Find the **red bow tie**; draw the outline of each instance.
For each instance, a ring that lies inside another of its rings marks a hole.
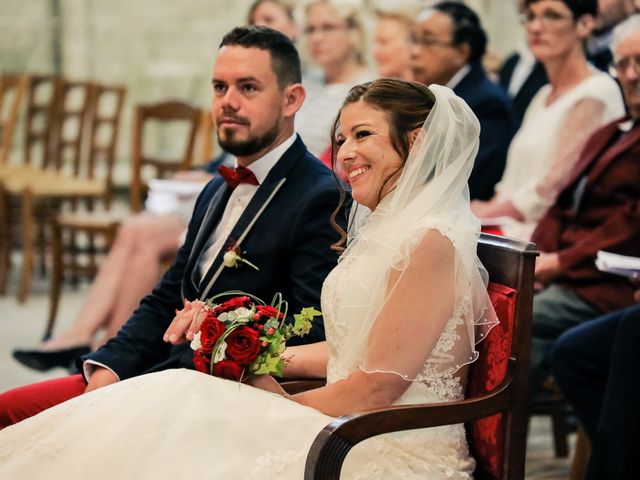
[[[242,166],[239,166],[234,169],[224,166],[220,166],[218,169],[220,176],[224,178],[228,186],[233,189],[242,183],[245,183],[258,186],[259,183],[253,172],[247,168]]]

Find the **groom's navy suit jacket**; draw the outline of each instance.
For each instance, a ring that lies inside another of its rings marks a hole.
[[[205,188],[197,200],[184,244],[179,251],[176,260],[150,295],[146,296],[116,336],[95,352],[84,357],[80,361],[90,359],[109,367],[123,379],[147,372],[180,367],[193,368],[193,355],[187,343],[175,346],[163,342],[162,337],[175,315],[175,310],[183,308],[183,299],[192,300],[231,290],[241,290],[254,295],[269,303],[277,291],[289,302],[289,312],[297,312],[304,306],[320,307],[319,299],[322,282],[337,260],[337,255],[329,246],[340,238],[330,224],[330,216],[338,204],[339,193],[337,183],[331,171],[311,155],[299,137],[293,145],[284,153],[259,187],[230,234],[229,241],[238,244],[244,258],[258,267],[259,271],[242,264],[237,268],[225,267],[221,261],[226,249],[221,250],[202,279],[199,264],[223,212],[231,190],[221,178],[214,179]],[[315,321],[312,332],[306,337],[290,339],[305,343],[324,340],[323,321]]]
[[[500,87],[489,80],[481,64],[477,61],[469,64],[470,70],[452,90],[465,101],[478,118],[481,126],[479,150],[469,180],[470,199],[488,200],[493,196],[495,184],[501,179],[505,166],[508,148],[517,125],[517,121],[510,100]]]

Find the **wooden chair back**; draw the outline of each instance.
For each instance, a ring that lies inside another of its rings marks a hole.
[[[82,81],[73,81],[62,79],[60,86],[55,113],[53,147],[52,157],[53,163],[50,167],[61,173],[72,176],[80,176],[82,170],[83,146],[83,140],[85,136],[85,130],[90,122],[91,107],[95,97],[93,83]],[[85,177],[88,172],[82,172]]]
[[[193,166],[204,166],[210,161],[211,161],[214,155],[214,139],[215,135],[214,126],[210,110],[206,109],[203,109],[201,115],[200,123],[197,136],[196,151]]]
[[[142,210],[146,185],[143,179],[143,169],[148,166],[152,167],[155,171],[152,175],[153,178],[160,178],[166,176],[166,174],[188,169],[193,165],[196,135],[199,127],[202,113],[200,109],[187,102],[178,100],[169,100],[151,104],[139,105],[135,108],[133,127],[132,150],[132,176],[130,201],[132,210],[136,212]],[[185,144],[180,153],[173,158],[155,156],[148,153],[148,149],[145,143],[145,127],[154,121],[165,125],[169,123],[176,124],[182,124],[182,129],[187,132],[184,138],[171,137],[171,145]]]
[[[61,82],[61,78],[54,75],[30,75],[28,79],[26,109],[24,125],[24,145],[23,149],[24,159],[23,164],[42,169],[47,167],[52,153],[53,141],[56,130],[56,112]]]
[[[20,113],[20,108],[28,86],[28,79],[25,75],[9,74],[0,74],[0,165],[8,164],[10,152],[15,131],[15,127]]]
[[[113,187],[113,170],[115,162],[116,150],[126,89],[122,86],[112,86],[101,84],[94,84],[91,93],[92,97],[90,101],[85,134],[85,143],[83,147],[84,165],[81,165],[81,169],[86,169],[86,177],[90,179],[99,178],[103,179],[106,185],[104,202],[107,209],[111,206]]]
[[[524,467],[526,448],[530,338],[534,267],[537,254],[534,244],[482,233],[478,247],[478,254],[489,274],[490,281],[512,300],[512,308],[506,309],[513,317],[510,345],[505,346],[508,352],[503,378],[494,377],[490,383],[495,383],[486,393],[470,394],[463,400],[455,402],[396,406],[343,416],[326,426],[317,436],[308,454],[304,479],[309,480],[339,480],[343,461],[350,449],[358,443],[374,436],[392,432],[452,424],[465,423],[468,432],[477,420],[501,414],[501,430],[502,442],[497,475],[487,470],[479,458],[475,478],[498,478],[504,480],[524,479]],[[482,380],[477,377],[485,365],[495,360],[482,354],[470,370],[470,384]],[[470,448],[474,451],[477,447],[470,435]],[[490,331],[500,333],[501,323]]]

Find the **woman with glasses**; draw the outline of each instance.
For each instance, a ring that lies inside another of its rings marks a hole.
[[[597,11],[597,0],[526,0],[523,18],[529,45],[534,56],[544,65],[549,81],[534,97],[524,116],[523,123],[510,145],[505,172],[493,198],[487,202],[473,201],[474,212],[488,224],[496,217],[501,217],[496,222],[506,235],[528,240],[539,219],[555,201],[558,193],[565,185],[568,176],[573,168],[586,141],[598,127],[625,113],[620,91],[615,81],[608,75],[597,70],[586,61],[583,45],[591,33]]]
[[[357,13],[360,2],[351,0],[313,0],[306,4],[304,11],[304,35],[307,49],[315,68],[311,68],[302,80],[308,93],[303,106],[296,117],[296,130],[301,136],[310,151],[317,156],[321,156],[330,146],[330,128],[335,115],[350,88],[354,85],[371,79],[372,75],[365,65],[363,46],[365,42],[364,31]]]

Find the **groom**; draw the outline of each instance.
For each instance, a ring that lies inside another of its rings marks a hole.
[[[193,368],[193,355],[187,344],[163,338],[176,313],[188,301],[203,299],[227,290],[243,290],[269,302],[277,291],[288,301],[290,311],[295,312],[306,306],[319,307],[319,296],[323,280],[338,258],[329,246],[340,239],[329,220],[338,203],[339,193],[333,174],[308,152],[302,141],[294,132],[294,117],[305,99],[298,53],[288,37],[265,27],[248,26],[235,28],[223,38],[213,69],[213,90],[212,113],[221,147],[236,156],[238,168],[226,173],[227,179],[217,177],[207,185],[196,203],[185,241],[175,262],[150,295],[143,299],[138,308],[116,336],[95,352],[78,360],[82,374],[21,387],[0,395],[0,428],[18,422],[52,406],[88,391],[148,372],[174,368]],[[324,329],[321,322],[314,322],[313,331],[301,341],[308,343],[324,340]],[[231,266],[223,259],[231,248],[259,269],[241,263]],[[337,218],[343,224],[343,211]]]

